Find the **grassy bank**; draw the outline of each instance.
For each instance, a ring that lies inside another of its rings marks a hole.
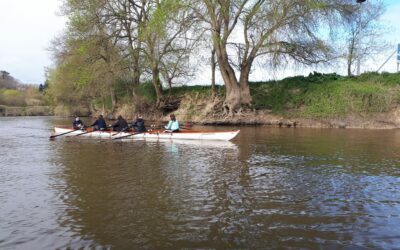
[[[299,121],[307,126],[314,126],[313,122],[327,121],[328,125],[320,125],[325,126],[341,127],[345,126],[356,127],[400,127],[400,73],[367,73],[354,77],[346,77],[335,74],[322,74],[314,72],[308,76],[296,76],[277,81],[255,82],[250,83],[250,89],[253,100],[252,112],[248,112],[236,117],[228,118],[222,115],[222,105],[224,98],[224,86],[217,86],[216,96],[212,96],[211,86],[189,86],[175,87],[170,90],[165,90],[163,95],[181,100],[178,109],[174,111],[180,120],[216,124],[281,124],[281,120]],[[162,115],[154,109],[156,97],[152,83],[143,83],[138,90],[141,99],[136,109],[152,119],[168,119],[167,114]],[[125,102],[121,101],[110,117],[121,114],[131,120],[134,108],[132,102]],[[108,114],[106,109],[110,106],[106,101],[93,104],[97,113]],[[118,96],[118,100],[124,100],[125,96]],[[56,115],[60,109],[55,108]]]
[[[379,73],[368,73],[355,77],[344,77],[334,74],[323,74],[315,73],[305,77],[301,76],[288,78],[278,81],[251,83],[251,90],[254,101],[254,105],[256,109],[270,109],[276,114],[312,118],[326,118],[343,117],[354,114],[365,115],[377,113],[388,112],[396,107],[400,102],[400,74]]]
[[[321,74],[316,72],[306,77],[302,76],[292,77],[277,81],[257,82],[250,83],[250,89],[253,100],[253,108],[256,110],[268,110],[273,114],[288,117],[319,118],[336,118],[345,117],[351,115],[365,115],[388,112],[397,107],[400,103],[400,73],[390,74],[392,73],[366,73],[356,77],[345,77],[335,74]],[[177,87],[172,89],[172,94],[179,96],[185,95],[190,102],[181,104],[192,106],[188,110],[194,113],[199,113],[195,106],[199,105],[203,107],[210,102],[211,87],[207,86],[186,86],[182,87]],[[223,87],[218,87],[218,95],[221,100],[223,99]]]

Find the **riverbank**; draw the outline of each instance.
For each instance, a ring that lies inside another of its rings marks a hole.
[[[400,112],[399,111],[386,114],[378,114],[369,117],[355,116],[356,115],[339,118],[316,118],[312,119],[308,118],[292,117],[286,117],[270,114],[267,112],[246,113],[239,116],[228,119],[224,119],[210,118],[202,120],[197,120],[189,121],[195,124],[208,125],[218,125],[241,126],[260,126],[283,127],[298,127],[321,128],[355,128],[378,129],[393,129],[400,128]]]
[[[2,105],[0,105],[0,117],[15,116],[50,116],[54,115],[53,108],[49,106],[34,106],[18,107],[14,107]]]
[[[400,127],[400,73],[367,73],[354,77],[346,77],[335,74],[323,74],[315,72],[307,76],[299,76],[291,77],[278,81],[254,82],[250,83],[250,90],[253,101],[251,106],[231,116],[223,112],[224,92],[224,86],[216,86],[214,93],[210,86],[183,86],[164,91],[165,101],[163,105],[169,109],[155,109],[156,94],[150,83],[143,83],[139,89],[140,101],[134,102],[125,96],[117,96],[117,100],[129,100],[127,101],[119,101],[112,112],[109,103],[94,99],[85,107],[86,100],[68,105],[60,104],[55,107],[55,115],[67,116],[76,114],[81,116],[90,115],[94,117],[101,114],[110,119],[115,119],[119,114],[131,121],[136,112],[144,114],[147,120],[165,122],[169,120],[169,114],[173,112],[180,121],[206,125],[260,125],[284,127],[323,127],[391,129]]]
[[[351,114],[341,117],[326,117],[310,118],[285,114],[274,114],[272,110],[250,110],[242,112],[232,117],[228,117],[223,115],[218,112],[213,113],[212,104],[204,105],[200,103],[196,106],[191,102],[183,98],[180,108],[173,112],[182,125],[188,123],[192,124],[205,125],[230,126],[264,126],[290,128],[296,127],[315,128],[354,128],[377,129],[393,129],[400,128],[400,107],[395,108],[389,112],[366,114]],[[169,121],[169,114],[165,115],[154,113],[145,113],[145,119],[154,123],[165,123]],[[127,111],[127,107],[114,113],[111,117],[121,114],[128,120],[134,120],[133,113]]]

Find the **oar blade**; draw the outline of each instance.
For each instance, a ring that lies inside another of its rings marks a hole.
[[[75,130],[71,130],[73,131],[70,131],[63,133],[55,135],[50,136],[49,139],[53,139],[59,136],[65,135],[70,133],[75,132]]]

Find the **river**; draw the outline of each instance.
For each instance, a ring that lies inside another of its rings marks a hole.
[[[53,126],[57,124],[69,124],[69,120],[52,117],[21,117],[17,118],[0,118],[0,249],[76,249],[80,248],[121,249],[272,249],[370,248],[391,249],[400,247],[400,130],[329,129],[242,127],[239,135],[231,142],[119,141],[60,137],[50,141],[49,137]],[[237,127],[205,127],[204,129],[227,130]]]

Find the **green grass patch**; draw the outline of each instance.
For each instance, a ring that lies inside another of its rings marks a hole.
[[[151,81],[149,81],[140,84],[137,89],[137,94],[145,98],[150,101],[154,102],[157,100],[157,96],[154,88]]]
[[[357,77],[344,77],[334,74],[324,74],[314,73],[307,77],[301,76],[287,78],[280,81],[258,82],[249,84],[253,100],[254,107],[258,109],[271,109],[274,113],[283,115],[288,114],[312,118],[331,117],[339,117],[354,113],[361,114],[367,114],[379,112],[386,112],[400,103],[400,74],[379,73],[367,73]]]

